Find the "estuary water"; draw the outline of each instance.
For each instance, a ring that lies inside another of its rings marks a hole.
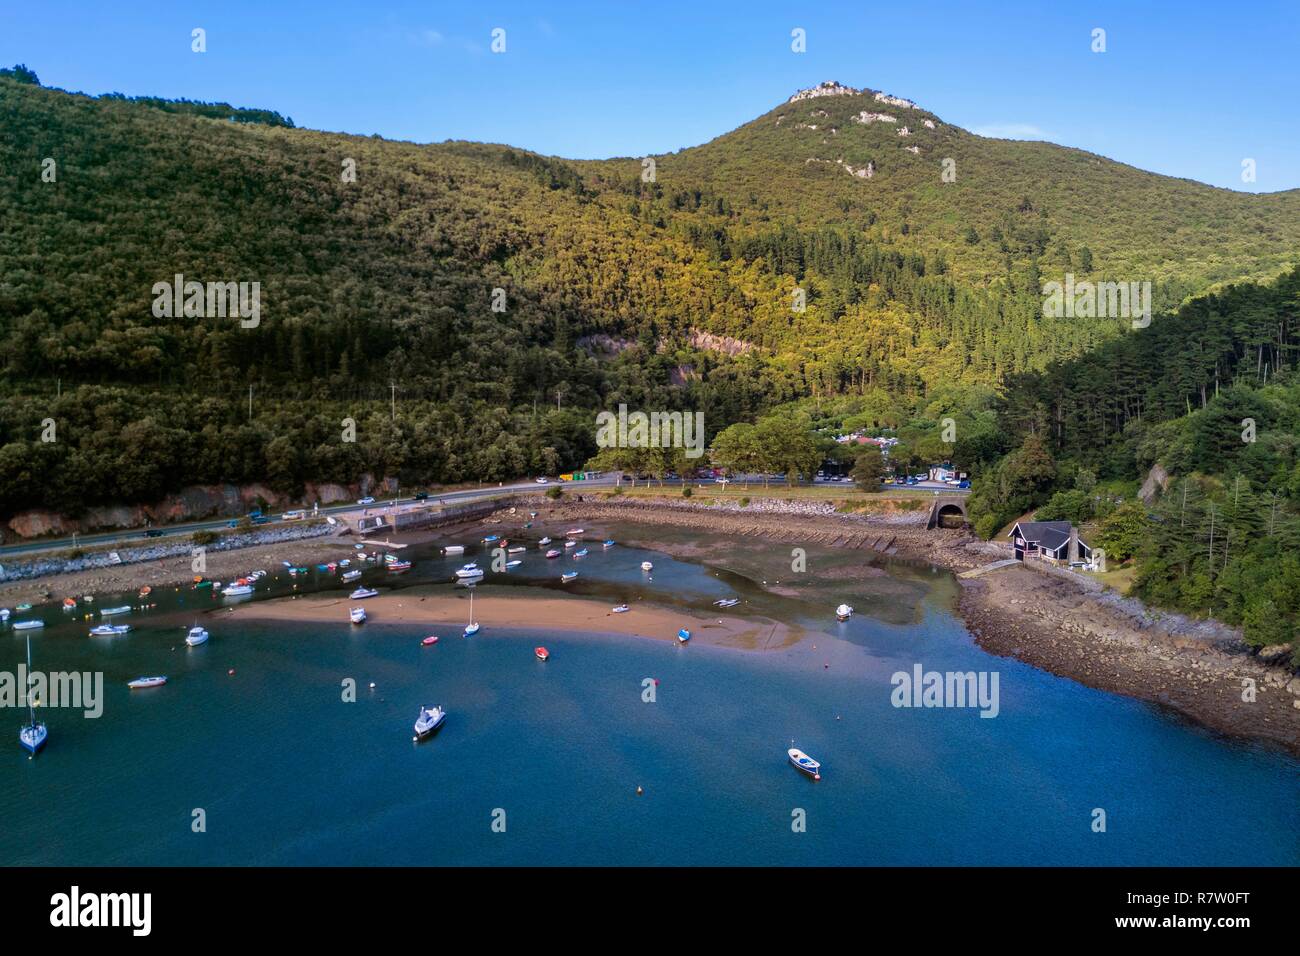
[[[26,712],[8,708],[10,736],[0,760],[0,864],[831,865],[973,864],[1158,865],[1295,864],[1300,861],[1300,762],[1274,751],[1221,739],[1143,703],[1106,694],[979,650],[952,611],[956,585],[949,574],[922,565],[807,549],[807,571],[792,571],[789,547],[658,529],[635,548],[643,527],[603,528],[621,541],[608,551],[591,539],[587,558],[546,562],[530,538],[519,569],[486,575],[474,602],[559,593],[559,572],[580,566],[581,576],[562,590],[614,603],[641,600],[700,613],[719,597],[740,596],[739,612],[777,619],[798,628],[800,639],[775,649],[756,650],[547,628],[490,628],[464,639],[455,620],[441,627],[238,621],[221,614],[227,599],[191,589],[158,591],[122,620],[135,628],[124,637],[88,639],[88,608],[142,603],[136,595],[99,595],[73,617],[50,604],[19,615],[49,622],[32,639],[35,670],[103,673],[103,715],[92,720],[69,708],[41,707],[51,741],[34,760],[18,748],[17,730]],[[997,674],[998,715],[984,718],[975,707],[894,707],[892,674],[922,669]],[[416,568],[399,579],[368,569],[365,582],[420,594],[452,592],[451,571],[463,561],[489,558],[480,545],[444,559],[434,543],[401,552]],[[311,570],[294,578],[279,568],[253,598],[343,588],[334,572]],[[415,744],[410,725],[425,704],[447,707],[448,721],[433,739]],[[0,631],[0,669],[14,673],[26,650],[11,622]],[[786,762],[791,742],[823,763],[822,780],[808,780]],[[187,649],[184,629],[197,619],[212,632],[209,644]],[[132,692],[128,679],[168,674],[166,687]],[[849,622],[836,623],[832,609],[843,600],[858,610]],[[539,663],[531,649],[544,642],[552,659]],[[443,636],[434,648],[419,643],[432,629]]]

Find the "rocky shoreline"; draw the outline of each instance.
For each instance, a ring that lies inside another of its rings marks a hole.
[[[1091,579],[1032,565],[1017,565],[971,578],[958,578],[961,588],[957,610],[979,645],[991,653],[1016,658],[1041,669],[1094,688],[1154,703],[1210,730],[1240,739],[1266,742],[1300,756],[1300,678],[1285,663],[1285,658],[1252,653],[1232,628],[1145,608],[1139,601],[1118,596]],[[548,508],[548,516],[563,520],[640,521],[787,541],[809,540],[832,547],[860,547],[887,540],[885,553],[932,563],[960,574],[1011,556],[1007,549],[957,530],[925,530],[925,512],[904,512],[886,515],[842,513],[827,503],[763,498],[742,509],[738,503],[708,504],[672,499],[602,497],[581,502],[566,501]]]

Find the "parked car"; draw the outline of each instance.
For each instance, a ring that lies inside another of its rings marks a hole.
[[[429,496],[427,492],[417,492],[414,496],[414,500],[418,501],[422,501],[427,500]]]
[[[356,504],[360,505],[369,505],[375,503],[376,499],[372,496],[366,496],[357,500]]]
[[[959,482],[958,487],[961,489],[968,489],[972,486],[968,479],[964,479]]]
[[[154,538],[161,537],[165,534],[162,530],[156,529],[149,529],[145,531],[145,537]]]
[[[284,513],[281,517],[281,520],[289,521],[290,520],[297,520],[305,518],[306,514],[305,510],[293,510]]]
[[[542,476],[535,479],[535,483],[542,485],[548,484],[550,480],[546,477]]]

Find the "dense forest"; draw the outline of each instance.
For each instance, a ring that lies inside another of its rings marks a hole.
[[[1291,642],[1300,624],[1300,372],[1300,270],[1293,270],[1269,284],[1242,283],[1194,300],[1137,333],[1120,337],[1085,355],[1038,372],[1013,376],[994,406],[1000,441],[967,450],[978,473],[970,505],[976,529],[988,537],[1031,508],[1040,519],[1069,519],[1084,526],[1113,562],[1133,561],[1135,593],[1156,604],[1243,625],[1247,639],[1257,645]],[[1136,492],[1151,475],[1145,502]]]
[[[1157,176],[1070,149],[977,138],[920,109],[878,104],[868,91],[795,101],[701,147],[657,158],[653,178],[639,159],[569,162],[503,146],[457,142],[423,145],[302,130],[274,111],[149,98],[91,97],[45,88],[22,66],[0,77],[0,514],[150,499],[186,484],[263,479],[290,495],[308,481],[356,481],[363,473],[418,483],[508,479],[578,466],[595,454],[594,413],[609,406],[703,411],[710,440],[733,422],[756,423],[775,408],[805,413],[812,427],[901,428],[903,456],[939,455],[939,419],[958,421],[957,455],[992,466],[1008,449],[1006,427],[1023,428],[1023,404],[998,412],[1003,383],[1045,382],[1076,359],[1136,340],[1125,319],[1044,319],[1041,284],[1054,276],[1151,280],[1157,309],[1172,309],[1223,280],[1278,274],[1300,245],[1300,193],[1253,197]],[[261,321],[250,329],[234,318],[154,315],[154,286],[179,274],[187,281],[260,283]],[[1073,429],[1116,430],[1137,410],[1112,388],[1103,415],[1067,409],[1050,441],[1072,441]],[[855,122],[869,109],[888,110],[903,122]],[[957,180],[941,181],[939,159],[952,154]],[[345,418],[356,422],[356,442],[341,441]]]

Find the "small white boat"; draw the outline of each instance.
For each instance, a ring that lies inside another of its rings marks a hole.
[[[350,609],[350,619],[352,624],[357,625],[363,624],[367,620],[366,610],[362,607],[355,607]]]
[[[648,572],[653,570],[653,565],[649,560],[641,562],[641,569]]]
[[[420,713],[414,725],[415,740],[423,740],[430,736],[437,731],[444,721],[446,716],[445,710],[439,705],[432,708],[421,707]]]
[[[208,631],[200,626],[196,625],[189,630],[186,639],[186,644],[191,647],[200,645],[207,642],[210,636]]]
[[[614,546],[616,542],[612,539],[608,539],[603,542],[602,546],[604,549],[608,549]]]
[[[621,604],[612,608],[612,613],[627,613],[630,609],[627,604]]]
[[[39,750],[45,745],[48,735],[48,730],[43,721],[38,721],[35,716],[35,707],[31,687],[32,677],[30,636],[26,638],[27,652],[27,683],[25,695],[27,699],[29,712],[29,720],[27,724],[21,726],[19,735],[20,745],[34,757]]]
[[[820,780],[820,763],[801,751],[793,747],[788,750],[789,761],[797,769],[816,780]]]
[[[514,546],[507,549],[507,554],[513,554],[522,553],[526,551],[526,547],[522,546]]]
[[[505,566],[507,569],[517,567],[522,565],[522,560],[516,559],[507,562]]]
[[[346,583],[349,583],[358,579],[362,576],[362,572],[359,568],[345,572],[341,577],[341,580]]]
[[[727,599],[722,599],[714,602],[714,605],[720,608],[729,608],[735,606],[740,603],[740,598],[729,598]]]
[[[473,606],[474,589],[470,587],[470,600],[469,621],[463,633],[466,637],[472,636],[480,631],[480,624],[474,621]]]
[[[15,630],[30,630],[44,627],[44,620],[28,620],[15,622],[13,626]]]
[[[350,595],[350,599],[355,600],[359,600],[378,596],[378,590],[361,587],[354,590]]]
[[[566,572],[561,575],[561,582],[567,584],[578,577],[578,572]]]
[[[10,609],[6,608],[0,608],[0,622],[7,622],[11,614]]]
[[[463,545],[448,545],[443,548],[443,553],[448,555],[455,554],[462,554],[465,549]]]
[[[577,546],[577,541],[573,540],[566,540],[564,544],[564,549],[573,548]]]
[[[557,549],[551,549],[546,553],[545,557],[548,559],[552,559],[557,558],[561,555],[561,551]]]
[[[254,590],[251,585],[243,584],[233,584],[223,589],[221,593],[225,596],[243,596],[252,594]]]
[[[458,569],[455,573],[457,578],[469,578],[481,576],[485,573],[478,567],[476,563],[471,562]]]
[[[130,681],[127,686],[131,689],[140,689],[161,686],[167,683],[168,678],[165,676],[153,676],[147,677],[143,676]]]
[[[119,606],[117,607],[101,609],[100,614],[105,617],[120,614],[130,613],[132,609],[130,606]]]
[[[574,559],[584,557],[588,555],[588,549],[584,548],[572,554]]]
[[[572,529],[569,529],[566,533],[567,536],[579,536],[585,533],[585,529],[581,528],[576,528]]]
[[[842,604],[836,608],[836,618],[840,621],[845,621],[849,619],[855,611],[850,605]]]
[[[131,625],[120,625],[102,624],[92,628],[89,632],[89,636],[94,637],[111,636],[115,636],[127,633],[131,630]]]
[[[552,539],[549,537],[542,537],[538,542],[538,547],[544,547],[550,544]]]

